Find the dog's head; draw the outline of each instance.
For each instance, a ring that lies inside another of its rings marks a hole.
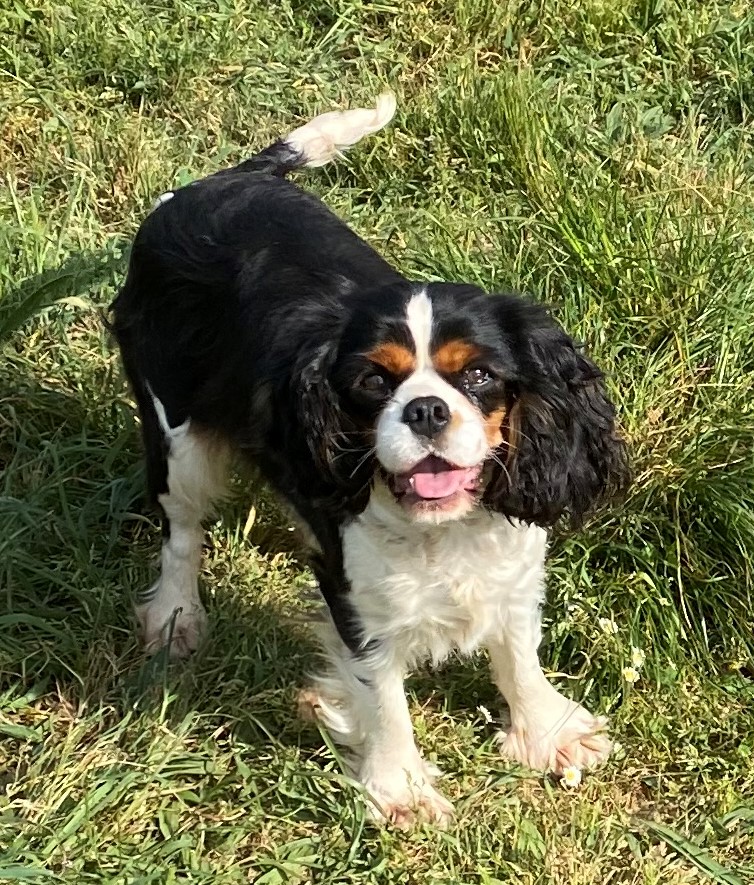
[[[600,372],[543,308],[512,295],[489,296],[474,287],[449,284],[404,284],[356,297],[339,340],[324,345],[302,372],[300,420],[319,469],[326,471],[357,512],[364,507],[375,478],[382,479],[407,517],[416,522],[435,523],[461,518],[474,508],[483,507],[530,522],[551,526],[564,513],[575,521],[627,480],[626,448],[616,432],[613,406],[607,401]]]

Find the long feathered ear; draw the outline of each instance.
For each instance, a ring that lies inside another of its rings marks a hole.
[[[343,410],[331,385],[329,377],[335,355],[334,345],[325,345],[316,352],[315,356],[304,363],[299,372],[294,375],[296,387],[297,425],[314,468],[309,491],[312,497],[322,497],[333,508],[355,513],[361,512],[368,502],[371,480],[374,468],[371,445],[364,430],[356,426]]]
[[[504,426],[507,445],[502,457],[504,467],[496,465],[485,492],[486,505],[510,516],[549,527],[564,515],[574,524],[580,524],[588,512],[625,487],[629,479],[627,449],[616,428],[615,411],[605,392],[602,372],[576,346],[571,338],[539,307],[527,304],[523,323],[523,312],[517,309],[513,323],[504,323],[502,328],[516,326],[518,334],[513,334],[515,352],[521,361],[520,380]],[[504,313],[513,304],[507,299],[502,299],[498,309]]]

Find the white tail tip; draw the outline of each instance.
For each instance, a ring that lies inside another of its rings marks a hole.
[[[340,155],[343,149],[356,143],[365,136],[381,129],[388,124],[394,115],[396,108],[396,99],[392,93],[384,93],[378,97],[375,107],[370,109],[360,108],[325,113],[296,129],[286,137],[285,142],[305,159],[304,165],[311,167],[321,166]]]

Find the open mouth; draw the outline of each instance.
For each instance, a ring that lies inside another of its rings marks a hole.
[[[465,492],[474,494],[478,489],[482,465],[465,468],[458,467],[435,455],[430,455],[423,459],[407,472],[391,476],[391,487],[395,497],[417,502],[443,502]]]

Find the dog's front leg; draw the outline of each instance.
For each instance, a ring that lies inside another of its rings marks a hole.
[[[438,771],[424,761],[416,746],[403,683],[403,671],[388,649],[378,647],[360,654],[353,654],[336,636],[330,635],[325,642],[328,670],[301,694],[300,708],[303,714],[318,721],[332,736],[336,742],[347,748],[351,772],[364,786],[368,795],[370,815],[378,821],[388,821],[403,829],[423,820],[444,826],[453,815],[452,805],[431,785]]]
[[[502,736],[501,747],[504,755],[534,769],[560,773],[567,767],[590,767],[604,760],[610,752],[611,743],[605,733],[606,717],[595,717],[582,706],[559,693],[544,676],[539,663],[538,648],[541,639],[539,601],[535,593],[512,601],[505,614],[499,635],[488,643],[493,679],[509,704],[512,727]]]

